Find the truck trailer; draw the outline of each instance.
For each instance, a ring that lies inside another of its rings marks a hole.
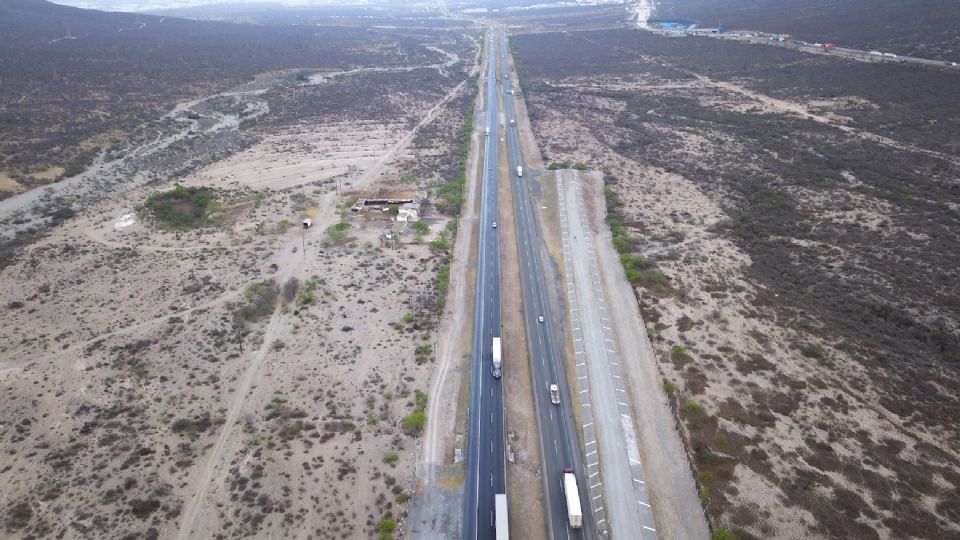
[[[496,540],[509,540],[508,516],[507,499],[506,494],[495,494],[495,522]]]
[[[522,177],[523,175],[523,167],[518,165],[516,169],[517,171],[517,175],[518,177]]]
[[[572,468],[565,468],[563,471],[563,488],[565,495],[567,504],[569,524],[571,528],[578,529],[582,527],[582,519],[583,519],[576,477]]]
[[[495,378],[500,378],[502,374],[502,362],[501,337],[492,337],[492,373]]]

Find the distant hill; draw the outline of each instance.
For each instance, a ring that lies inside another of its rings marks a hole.
[[[657,16],[673,16],[695,18],[704,26],[722,25],[728,28],[742,28],[787,33],[822,42],[835,42],[845,45],[950,60],[960,60],[960,4],[955,0],[807,0],[802,2],[793,0],[664,0],[657,8]]]
[[[53,4],[42,0],[1,0],[0,5],[0,172],[13,176],[37,166],[63,166],[71,173],[83,168],[103,141],[98,139],[104,132],[121,133],[154,117],[173,103],[228,87],[264,72],[287,68],[317,68],[340,69],[359,65],[405,63],[429,52],[401,34],[361,29],[306,26],[260,26],[198,21],[168,17],[94,11]]]

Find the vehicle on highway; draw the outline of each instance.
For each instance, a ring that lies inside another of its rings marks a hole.
[[[555,405],[559,405],[560,403],[559,388],[557,384],[552,384],[549,386],[549,390],[551,401],[551,403]]]
[[[508,513],[507,499],[506,494],[495,494],[495,520],[496,540],[509,540]]]
[[[543,316],[539,316],[538,319],[538,323],[543,324],[544,322],[544,318]]]
[[[582,519],[583,519],[576,477],[572,468],[565,468],[563,471],[563,482],[562,484],[567,504],[568,516],[569,523],[571,528],[578,529],[582,527]]]
[[[501,337],[492,337],[492,376],[499,379],[502,375],[502,362]]]
[[[523,170],[522,166],[517,165],[517,175],[518,177],[522,177],[523,175]]]
[[[837,45],[834,43],[825,43],[823,46],[824,48],[831,49],[837,48]]]
[[[509,120],[509,125],[511,125],[511,126],[515,125],[515,119],[510,118],[512,119]]]
[[[497,222],[493,222],[492,224],[492,228],[496,229],[497,227]]]
[[[490,134],[490,129],[491,128],[487,127],[485,129],[485,135],[489,136]]]

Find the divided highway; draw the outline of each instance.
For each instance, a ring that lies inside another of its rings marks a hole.
[[[501,53],[504,111],[507,119],[506,140],[516,222],[524,316],[542,451],[546,511],[549,536],[555,539],[582,538],[597,538],[597,532],[593,509],[589,495],[589,480],[585,475],[572,411],[573,401],[566,385],[564,346],[556,340],[563,334],[554,330],[554,325],[565,324],[565,313],[551,313],[544,290],[547,282],[541,267],[540,253],[545,249],[532,208],[532,201],[526,184],[529,180],[530,174],[523,160],[512,94],[506,92],[511,89],[512,79],[507,63],[508,45],[505,33],[498,31]],[[574,469],[577,477],[583,516],[583,529],[574,529],[569,526],[566,501],[562,485],[562,470],[569,467]],[[560,404],[550,403],[549,388],[550,384],[558,384],[560,392]]]
[[[492,376],[492,338],[500,336],[499,256],[497,230],[494,225],[497,220],[498,104],[496,89],[497,56],[492,39],[487,37],[486,127],[484,149],[484,161],[480,202],[479,234],[476,273],[476,289],[472,352],[471,397],[468,418],[469,431],[467,437],[463,525],[463,539],[491,539],[496,538],[494,508],[495,495],[505,493],[503,406],[501,380]],[[507,364],[504,369],[508,373],[512,366]]]

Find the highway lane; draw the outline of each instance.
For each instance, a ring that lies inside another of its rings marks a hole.
[[[545,501],[549,534],[553,539],[597,538],[591,501],[587,494],[590,480],[585,476],[572,409],[573,403],[566,385],[564,348],[557,341],[560,333],[553,330],[553,325],[564,324],[565,313],[554,313],[549,309],[544,289],[545,278],[541,266],[540,255],[545,249],[533,214],[531,198],[526,184],[531,176],[523,161],[516,124],[510,125],[509,119],[517,119],[512,95],[507,94],[514,80],[505,61],[508,46],[505,34],[500,32],[504,109],[507,120],[506,137],[509,168],[513,188],[524,317],[527,330],[528,351],[532,370],[535,404],[537,410],[545,479]],[[584,517],[582,529],[571,529],[568,522],[567,507],[562,487],[562,469],[570,466],[576,471]],[[553,383],[560,387],[561,403],[555,406],[550,402],[548,387]],[[517,176],[517,165],[524,168],[524,177]],[[544,323],[537,321],[542,315]]]
[[[502,381],[492,376],[492,338],[500,335],[499,256],[497,230],[492,227],[497,218],[498,115],[499,111],[496,90],[497,55],[488,35],[487,39],[487,68],[485,128],[489,128],[489,134],[484,134],[484,164],[481,188],[478,248],[476,274],[476,288],[472,351],[471,397],[468,419],[469,428],[466,452],[466,479],[464,496],[463,539],[491,539],[495,537],[494,504],[495,494],[505,493]],[[512,367],[506,358],[503,367],[504,376],[508,376]]]

